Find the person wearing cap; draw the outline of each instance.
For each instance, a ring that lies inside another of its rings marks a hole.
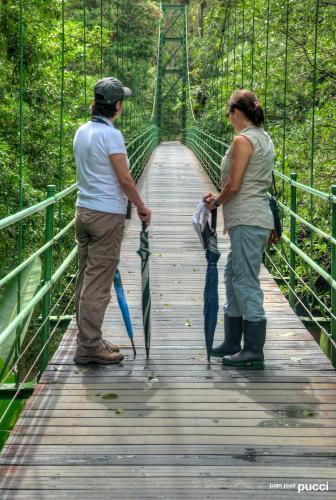
[[[91,107],[91,120],[79,128],[76,132],[73,145],[76,167],[78,191],[75,222],[79,259],[79,271],[75,291],[76,313],[78,326],[77,345],[74,361],[79,364],[97,363],[102,364],[115,364],[122,361],[123,357],[118,347],[102,338],[102,325],[106,309],[111,297],[110,293],[115,272],[119,261],[121,244],[123,238],[128,199],[135,205],[140,220],[149,224],[151,217],[151,210],[146,207],[129,172],[129,163],[122,133],[113,126],[114,119],[122,113],[123,99],[131,96],[132,92],[114,77],[106,77],[96,83],[94,89],[94,101]]]

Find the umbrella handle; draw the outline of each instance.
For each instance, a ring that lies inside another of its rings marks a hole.
[[[217,208],[216,208],[211,211],[211,228],[214,233],[216,233],[217,217]]]
[[[146,231],[147,227],[147,222],[142,221],[142,231]]]

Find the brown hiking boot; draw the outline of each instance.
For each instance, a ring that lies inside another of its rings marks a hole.
[[[103,365],[117,364],[121,362],[124,358],[124,357],[120,352],[112,351],[110,346],[106,345],[104,340],[104,346],[99,350],[92,353],[88,353],[84,355],[79,355],[75,354],[74,358],[74,362],[81,365],[87,365],[85,364],[95,363]]]
[[[111,352],[120,352],[120,350],[118,346],[104,339],[102,340],[105,347]]]

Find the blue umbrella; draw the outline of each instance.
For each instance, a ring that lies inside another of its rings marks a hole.
[[[126,327],[127,333],[130,339],[134,353],[134,357],[136,357],[136,351],[133,338],[133,330],[128,306],[123,288],[122,284],[121,277],[119,270],[117,269],[114,276],[114,286],[116,293],[118,302],[123,318]]]
[[[210,361],[210,354],[212,350],[215,331],[216,329],[219,305],[218,288],[218,274],[217,263],[221,255],[218,249],[217,242],[216,227],[217,209],[212,211],[211,232],[207,239],[206,254],[207,263],[206,280],[204,292],[204,306],[203,310],[204,318],[204,327],[205,339],[208,361]]]

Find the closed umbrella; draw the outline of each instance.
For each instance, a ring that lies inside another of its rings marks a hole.
[[[216,329],[219,305],[218,288],[218,273],[217,264],[221,254],[218,249],[217,242],[216,227],[217,209],[214,209],[211,213],[211,232],[207,240],[206,253],[207,264],[206,279],[204,291],[204,306],[203,310],[204,318],[204,331],[208,362],[210,362],[210,354],[212,350],[215,331]]]
[[[121,277],[119,270],[117,269],[114,276],[114,286],[117,297],[118,302],[123,318],[126,327],[127,333],[130,339],[132,346],[134,354],[134,359],[136,356],[136,351],[133,338],[133,330],[128,306],[125,294],[123,289]]]
[[[142,306],[143,318],[144,336],[146,353],[147,359],[149,356],[150,345],[151,335],[151,322],[150,318],[151,304],[151,299],[149,281],[149,258],[150,254],[149,247],[149,241],[147,227],[147,223],[142,222],[142,230],[140,234],[140,247],[137,253],[141,259],[142,285]]]

